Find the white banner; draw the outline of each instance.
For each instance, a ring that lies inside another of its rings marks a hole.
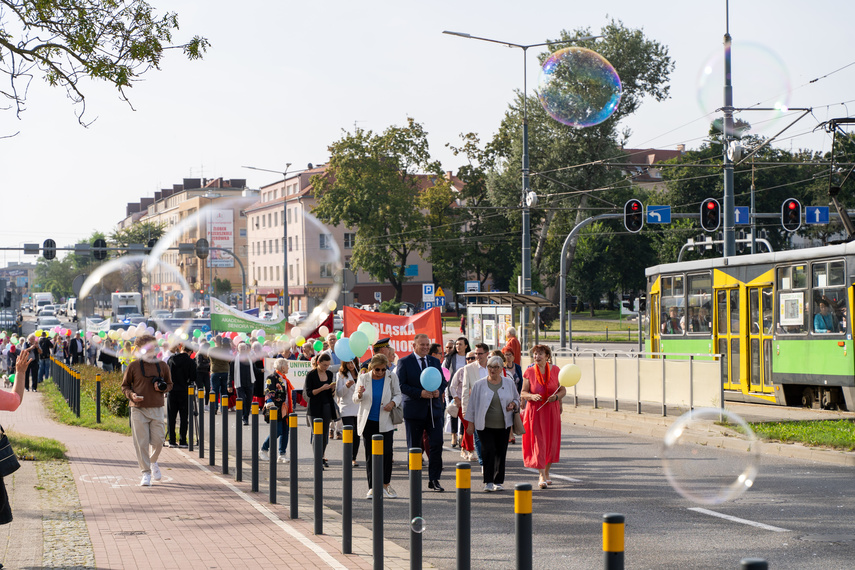
[[[211,248],[216,247],[234,251],[234,210],[219,210],[215,209],[208,212],[207,237]],[[234,258],[224,252],[211,250],[207,259],[207,267],[234,267]]]
[[[111,324],[111,319],[106,319],[104,320],[92,318],[86,318],[86,325],[85,330],[91,332],[109,331]]]

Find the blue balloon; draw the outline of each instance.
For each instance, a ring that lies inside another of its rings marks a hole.
[[[440,387],[442,379],[442,374],[438,369],[431,367],[427,367],[421,372],[420,381],[424,389],[430,392],[436,391]]]
[[[352,360],[356,357],[350,348],[350,343],[348,338],[341,338],[336,342],[334,351],[336,355],[340,360],[345,361]]]

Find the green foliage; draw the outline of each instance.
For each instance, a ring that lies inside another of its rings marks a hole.
[[[230,280],[226,279],[215,278],[213,282],[214,294],[216,296],[218,296],[232,292],[232,284]]]
[[[397,302],[393,300],[388,300],[386,301],[382,301],[379,306],[379,312],[384,313],[398,315],[402,302]]]
[[[116,87],[121,99],[127,101],[126,91],[148,71],[159,68],[165,51],[169,49],[181,49],[189,60],[199,59],[209,46],[208,39],[197,36],[182,44],[173,45],[173,33],[179,28],[177,16],[173,11],[158,16],[153,6],[142,0],[129,0],[120,2],[115,0],[2,0],[4,18],[0,22],[0,71],[9,78],[0,93],[13,102],[18,116],[25,110],[27,88],[34,75],[41,74],[49,85],[64,88],[69,99],[81,106],[78,118],[82,125],[85,108],[85,97],[81,84],[82,79],[102,80]]]
[[[121,372],[105,373],[96,367],[83,365],[78,368],[81,372],[81,417],[77,418],[53,382],[45,382],[40,392],[44,393],[44,401],[52,418],[61,423],[79,426],[130,435],[127,401],[120,389],[122,378]],[[96,423],[95,382],[95,375],[98,371],[102,373],[102,403],[101,412],[102,420],[100,424]],[[125,403],[121,404],[121,398],[125,398]]]
[[[850,451],[855,450],[855,422],[845,419],[830,421],[803,421],[760,423],[750,424],[760,438],[792,442],[797,441],[813,446],[825,446]]]
[[[41,257],[38,259],[35,271],[35,275],[34,292],[51,292],[57,300],[61,298],[71,296],[72,292],[72,281],[79,273],[75,267],[73,260],[67,255],[64,259],[55,259],[48,261]]]
[[[67,449],[64,444],[56,440],[43,437],[20,434],[10,430],[6,430],[7,436],[16,455],[21,459],[27,459],[37,461],[60,460],[67,459],[66,455]]]
[[[599,303],[601,297],[612,289],[616,280],[616,268],[611,261],[611,254],[614,243],[613,234],[607,229],[603,223],[597,222],[585,227],[580,233],[574,263],[570,267],[567,278],[568,293],[575,294],[583,301],[590,304],[592,318],[594,314],[594,309]]]

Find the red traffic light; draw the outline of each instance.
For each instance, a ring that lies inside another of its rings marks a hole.
[[[713,201],[707,201],[706,203],[706,207],[708,210],[712,210],[716,208],[716,203]]]
[[[782,205],[781,218],[782,225],[785,230],[791,232],[797,231],[801,227],[802,208],[801,204],[797,199],[791,198],[784,201]]]
[[[797,208],[797,206],[796,202],[791,200],[787,204],[788,209],[793,210]]]
[[[708,198],[702,203],[700,211],[700,221],[702,228],[706,231],[712,232],[717,230],[721,223],[721,215],[720,204],[716,199]]]
[[[626,202],[624,210],[624,223],[627,230],[633,233],[637,233],[642,229],[644,221],[643,216],[643,205],[641,201],[636,199],[631,199]]]

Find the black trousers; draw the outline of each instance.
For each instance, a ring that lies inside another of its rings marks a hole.
[[[353,435],[352,456],[352,460],[355,461],[357,460],[360,443],[360,437],[357,431],[357,416],[343,416],[341,419],[344,425],[353,426]]]
[[[443,467],[442,458],[443,436],[443,420],[441,415],[439,418],[434,417],[432,424],[430,417],[417,420],[411,419],[405,419],[408,448],[422,448],[423,433],[427,433],[430,446],[430,451],[428,457],[428,477],[430,481],[436,481],[440,479]]]
[[[486,429],[477,431],[481,444],[481,450],[483,462],[483,483],[488,483],[503,484],[505,476],[505,464],[510,432],[510,428],[495,429],[493,428],[484,428]]]
[[[324,404],[321,410],[322,414],[318,416],[311,415],[307,410],[307,417],[309,421],[310,441],[313,445],[314,431],[314,419],[322,419],[323,454],[325,458],[325,453],[329,440],[329,427],[333,417],[333,411],[329,404]]]
[[[26,390],[32,389],[33,391],[37,391],[38,371],[39,364],[38,363],[38,359],[34,359],[36,360],[31,360],[25,373],[24,384]]]
[[[383,434],[383,481],[385,486],[391,482],[392,470],[393,442],[393,438],[394,430],[386,432],[379,432],[379,422],[370,420],[367,420],[362,436],[365,441],[364,449],[365,453],[366,469],[369,489],[372,489],[372,437],[377,434]]]
[[[176,416],[179,416],[179,443],[183,445],[187,445],[188,419],[188,400],[187,387],[175,387],[168,393],[167,402],[167,412],[168,420],[167,424],[168,432],[168,440],[171,445],[176,445],[176,435],[175,430]]]

